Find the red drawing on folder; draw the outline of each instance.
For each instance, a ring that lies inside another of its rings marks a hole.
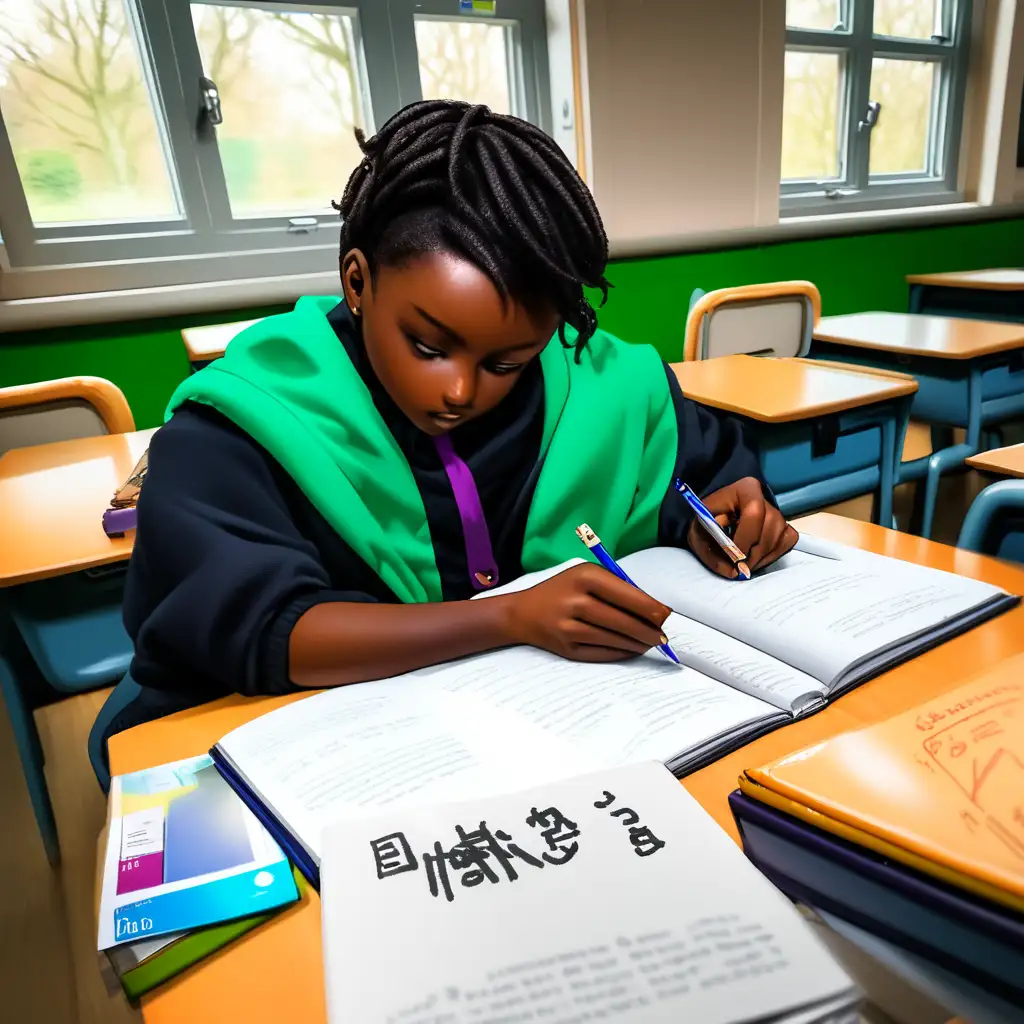
[[[1024,860],[1024,759],[1021,754],[1024,729],[1019,698],[1011,698],[958,720],[928,737],[923,744],[926,751],[942,771],[985,816],[988,829],[1019,858]]]

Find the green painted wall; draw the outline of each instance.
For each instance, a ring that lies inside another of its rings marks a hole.
[[[603,327],[629,340],[654,344],[666,359],[680,358],[688,298],[694,286],[708,290],[729,285],[789,279],[810,279],[820,288],[825,315],[870,310],[906,311],[908,294],[904,278],[907,273],[1024,265],[1024,218],[791,242],[712,252],[618,261],[608,271],[614,287],[600,319]],[[156,426],[174,386],[189,372],[179,332],[188,325],[246,319],[280,310],[267,307],[127,323],[0,334],[0,384],[12,384],[79,374],[103,376],[117,383],[127,396],[139,427]]]

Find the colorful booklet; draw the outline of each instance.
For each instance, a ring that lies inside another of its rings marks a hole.
[[[282,850],[226,784],[208,755],[204,755],[112,779],[108,839],[104,862],[97,949],[105,950],[118,944],[169,935],[245,917],[260,916],[299,898],[290,866]]]
[[[276,911],[249,917],[241,918],[182,934],[173,934],[129,944],[117,945],[100,955],[106,960],[106,967],[110,974],[111,991],[116,992],[118,984],[130,1002],[136,1003],[142,996],[271,919]],[[308,900],[308,889],[302,876],[293,869],[293,874],[302,898]]]

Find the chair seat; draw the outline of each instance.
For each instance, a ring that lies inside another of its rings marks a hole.
[[[50,686],[63,693],[73,693],[115,684],[126,673],[132,657],[132,645],[122,623],[123,571],[97,578],[81,573],[24,585],[13,589],[10,595],[11,616],[34,661]]]

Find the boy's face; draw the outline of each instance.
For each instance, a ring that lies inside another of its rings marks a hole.
[[[513,388],[525,366],[540,353],[559,327],[559,317],[552,308],[529,309],[508,299],[505,303],[487,276],[470,262],[449,253],[428,253],[397,267],[380,266],[371,280],[363,253],[353,249],[342,262],[342,277],[347,306],[360,317],[368,359],[385,389],[409,420],[428,435],[440,435],[495,408]]]

